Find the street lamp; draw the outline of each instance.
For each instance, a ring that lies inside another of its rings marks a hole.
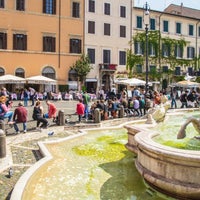
[[[146,50],[146,77],[145,92],[145,97],[146,95],[147,94],[149,89],[148,82],[148,33],[150,18],[150,14],[149,12],[150,8],[147,2],[146,3],[144,6],[143,20],[145,27],[146,39],[145,43],[146,42],[145,48]]]

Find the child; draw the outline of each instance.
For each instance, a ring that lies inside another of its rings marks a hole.
[[[78,119],[80,123],[83,115],[84,115],[85,107],[83,103],[83,100],[81,99],[80,99],[78,104],[77,102],[76,112],[78,115]]]

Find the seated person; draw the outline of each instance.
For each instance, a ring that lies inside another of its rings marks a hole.
[[[43,116],[43,107],[41,105],[40,101],[37,101],[34,107],[33,114],[33,119],[36,120],[37,120],[37,125],[36,129],[43,128],[47,128],[48,124],[48,122]],[[42,124],[39,128],[40,123],[42,123]]]
[[[0,99],[0,119],[3,120],[6,118],[8,118],[8,123],[11,123],[11,120],[13,115],[13,111],[10,111],[10,109],[12,105],[13,104],[8,104],[10,105],[6,106],[7,97],[5,96],[1,96]]]
[[[27,130],[27,121],[28,113],[26,108],[24,106],[23,108],[23,103],[21,102],[19,102],[18,107],[15,109],[13,117],[14,124],[14,128],[17,134],[20,133],[19,129],[17,125],[17,123],[23,123],[23,130],[25,134]]]
[[[45,118],[53,118],[53,123],[56,119],[56,115],[57,109],[55,105],[55,104],[52,103],[48,100],[46,100],[46,104],[48,105],[48,113],[44,114]]]

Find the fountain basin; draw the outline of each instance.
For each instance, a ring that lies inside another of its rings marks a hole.
[[[126,146],[129,150],[137,154],[137,158],[135,159],[135,163],[136,167],[145,180],[150,186],[158,191],[166,194],[172,197],[180,199],[199,199],[200,195],[200,186],[199,182],[200,178],[200,152],[198,151],[178,149],[160,144],[154,141],[153,138],[160,134],[150,129],[151,125],[138,125],[128,126],[130,125],[124,127],[126,127],[128,131],[128,142]]]

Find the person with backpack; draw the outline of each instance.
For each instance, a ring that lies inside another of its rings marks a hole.
[[[83,95],[82,96],[84,107],[85,107],[84,114],[86,121],[88,120],[89,110],[89,106],[90,98],[89,94],[85,91]]]
[[[181,108],[182,108],[186,107],[187,109],[188,105],[188,98],[187,100],[188,95],[188,91],[186,90],[185,92],[183,91],[180,97],[181,104]]]
[[[8,118],[8,124],[11,123],[12,118],[13,114],[13,111],[10,111],[11,107],[10,103],[7,107],[6,105],[7,97],[5,96],[0,96],[0,120],[4,120],[4,119]]]

